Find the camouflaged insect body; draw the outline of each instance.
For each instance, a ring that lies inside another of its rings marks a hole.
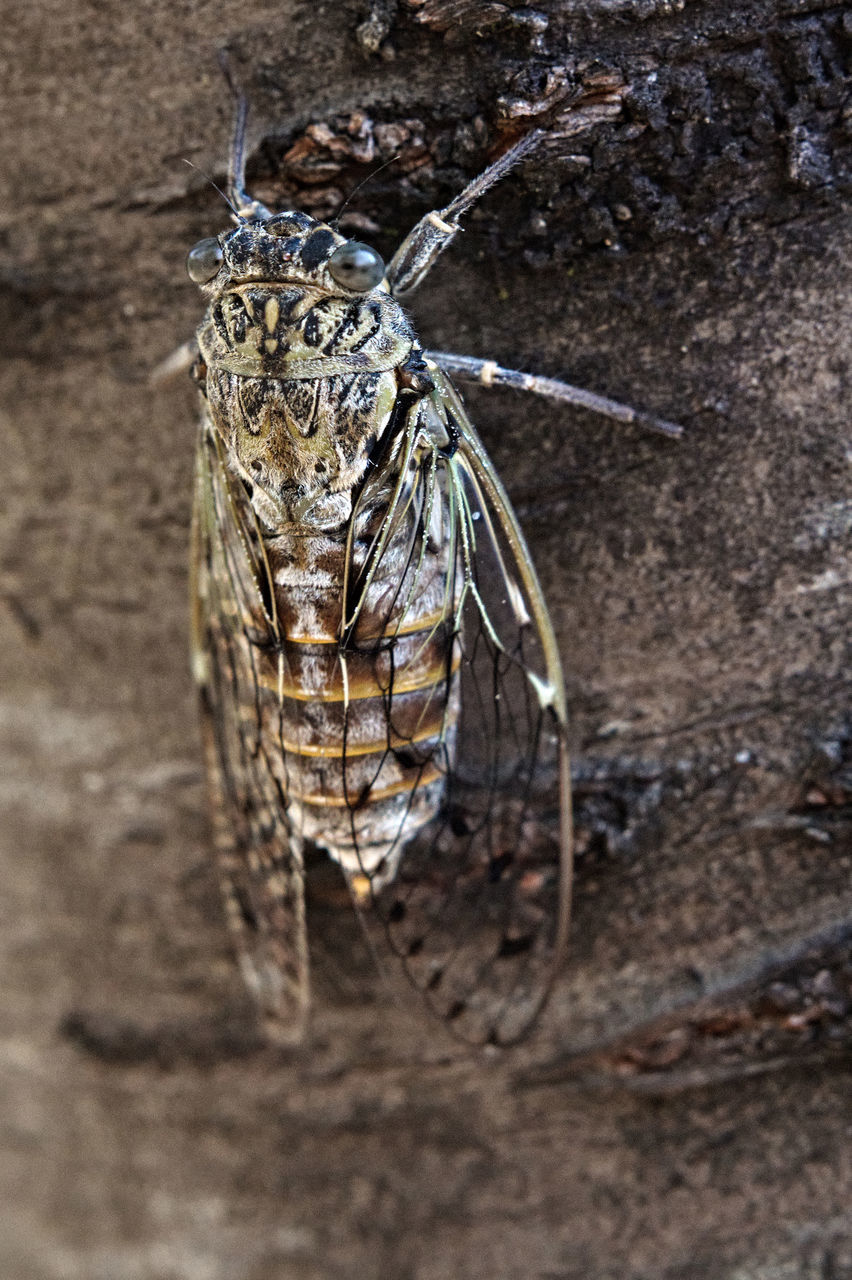
[[[327,272],[328,258],[345,239],[298,212],[242,225],[223,239],[223,267],[208,289],[211,303],[199,334],[207,411],[243,489],[234,499],[253,508],[274,588],[274,600],[256,600],[252,615],[242,619],[246,637],[262,635],[266,615],[276,619],[282,647],[256,646],[257,710],[271,765],[281,787],[291,831],[322,846],[350,872],[392,874],[405,841],[434,815],[441,799],[443,770],[430,757],[450,754],[459,699],[452,652],[452,601],[447,601],[447,548],[438,542],[410,564],[410,531],[404,525],[390,542],[351,627],[344,656],[339,643],[346,628],[342,587],[348,572],[351,600],[358,596],[358,575],[379,532],[390,495],[389,483],[368,484],[352,526],[353,498],[389,425],[415,346],[414,334],[401,308],[381,286],[365,295],[346,294]]]
[[[479,175],[449,206],[422,217],[386,268],[375,251],[298,212],[271,213],[244,190],[244,102],[237,116],[229,188],[236,229],[198,242],[187,258],[187,270],[208,299],[195,371],[202,395],[193,525],[193,662],[201,698],[218,867],[241,966],[271,1035],[290,1042],[303,1036],[310,994],[304,872],[306,852],[325,851],[342,868],[376,957],[391,954],[426,1001],[463,1039],[510,1044],[530,1028],[546,999],[565,948],[570,910],[571,832],[565,698],[557,645],[528,550],[505,492],[441,364],[452,356],[425,357],[397,297],[415,287],[459,230],[458,217],[536,144],[524,138]],[[542,785],[559,792],[559,830],[549,833],[540,821]]]

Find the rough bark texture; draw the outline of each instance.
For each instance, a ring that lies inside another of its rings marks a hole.
[[[3,956],[4,986],[1,1274],[17,1280],[257,1280],[334,1277],[848,1279],[852,1274],[849,1111],[852,726],[849,710],[849,370],[852,147],[852,20],[842,7],[814,0],[541,2],[539,9],[473,0],[100,4],[40,1],[5,13],[2,255],[4,499],[0,516]],[[499,392],[469,394],[471,408],[527,528],[563,647],[573,718],[580,854],[571,963],[538,1035],[506,1057],[469,1053],[383,993],[346,908],[322,899],[313,917],[317,995],[313,1043],[289,1058],[257,1045],[234,971],[212,877],[186,637],[186,550],[195,407],[188,385],[147,386],[147,372],[195,329],[200,300],[182,272],[185,249],[228,223],[219,197],[182,158],[221,178],[232,110],[215,59],[224,44],[252,99],[257,193],[324,213],[384,158],[401,157],[352,199],[348,225],[386,251],[425,209],[448,200],[487,158],[534,123],[550,133],[540,152],[486,201],[411,307],[426,343],[560,376],[686,424],[680,445]],[[615,85],[621,108],[610,121],[575,134],[572,95]]]

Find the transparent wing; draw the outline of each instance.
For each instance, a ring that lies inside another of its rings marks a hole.
[[[263,543],[241,486],[230,478],[213,426],[203,421],[197,450],[192,549],[192,625],[193,665],[201,693],[202,718],[217,856],[228,922],[233,931],[244,976],[277,1039],[298,1040],[303,1035],[309,992],[301,842],[290,829],[283,789],[284,763],[280,740],[277,696],[268,679],[269,654],[280,654],[275,604]]]
[[[545,1002],[565,948],[570,907],[571,863],[570,791],[563,684],[555,640],[529,554],[504,491],[451,385],[434,369],[437,391],[413,409],[395,454],[364,489],[351,526],[370,525],[371,510],[386,510],[365,553],[351,555],[346,595],[347,649],[364,653],[369,645],[358,639],[358,626],[382,632],[381,648],[392,657],[384,677],[388,751],[414,770],[406,813],[416,812],[418,797],[429,791],[434,815],[407,837],[402,826],[392,854],[373,867],[364,856],[353,888],[373,908],[363,914],[377,947],[383,939],[401,959],[411,982],[462,1039],[507,1044],[523,1037]],[[422,653],[429,647],[428,675],[420,678],[418,725],[429,719],[433,736],[414,732],[404,714],[412,680],[406,680],[408,652],[401,647],[412,632]],[[378,625],[370,593],[384,580],[396,583]]]

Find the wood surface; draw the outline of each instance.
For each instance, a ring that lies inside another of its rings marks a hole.
[[[35,1],[3,13],[0,417],[4,486],[0,515],[0,885],[3,991],[0,1273],[16,1280],[447,1280],[849,1280],[852,1263],[849,1103],[852,735],[849,634],[852,95],[852,21],[842,5],[771,0],[732,4],[541,0],[539,7],[460,0],[342,3]],[[195,702],[187,661],[187,545],[196,406],[187,378],[151,386],[149,372],[195,330],[202,304],[182,265],[189,246],[228,225],[227,211],[203,175],[223,178],[232,108],[216,59],[223,46],[252,101],[252,181],[262,197],[325,213],[391,153],[401,157],[354,195],[343,225],[387,255],[425,210],[445,204],[498,151],[534,124],[548,131],[540,152],[488,196],[410,307],[425,344],[572,381],[686,426],[681,444],[497,389],[465,399],[517,508],[549,598],[568,676],[579,837],[574,938],[567,970],[536,1036],[513,1054],[469,1052],[381,985],[345,903],[319,885],[311,910],[317,995],[311,1044],[290,1055],[259,1043],[231,957],[211,869]],[[603,89],[618,100],[608,118],[578,129],[573,97]]]

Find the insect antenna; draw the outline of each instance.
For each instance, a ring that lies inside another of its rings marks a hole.
[[[184,157],[184,163],[197,172],[205,179],[222,198],[231,210],[235,217],[239,222],[244,220],[232,202],[212,178],[205,171],[201,169],[191,161]]]
[[[342,203],[335,216],[328,224],[337,231],[343,212],[356,194],[386,168],[397,161],[400,157],[399,153],[384,162],[368,174],[351,190]]]

